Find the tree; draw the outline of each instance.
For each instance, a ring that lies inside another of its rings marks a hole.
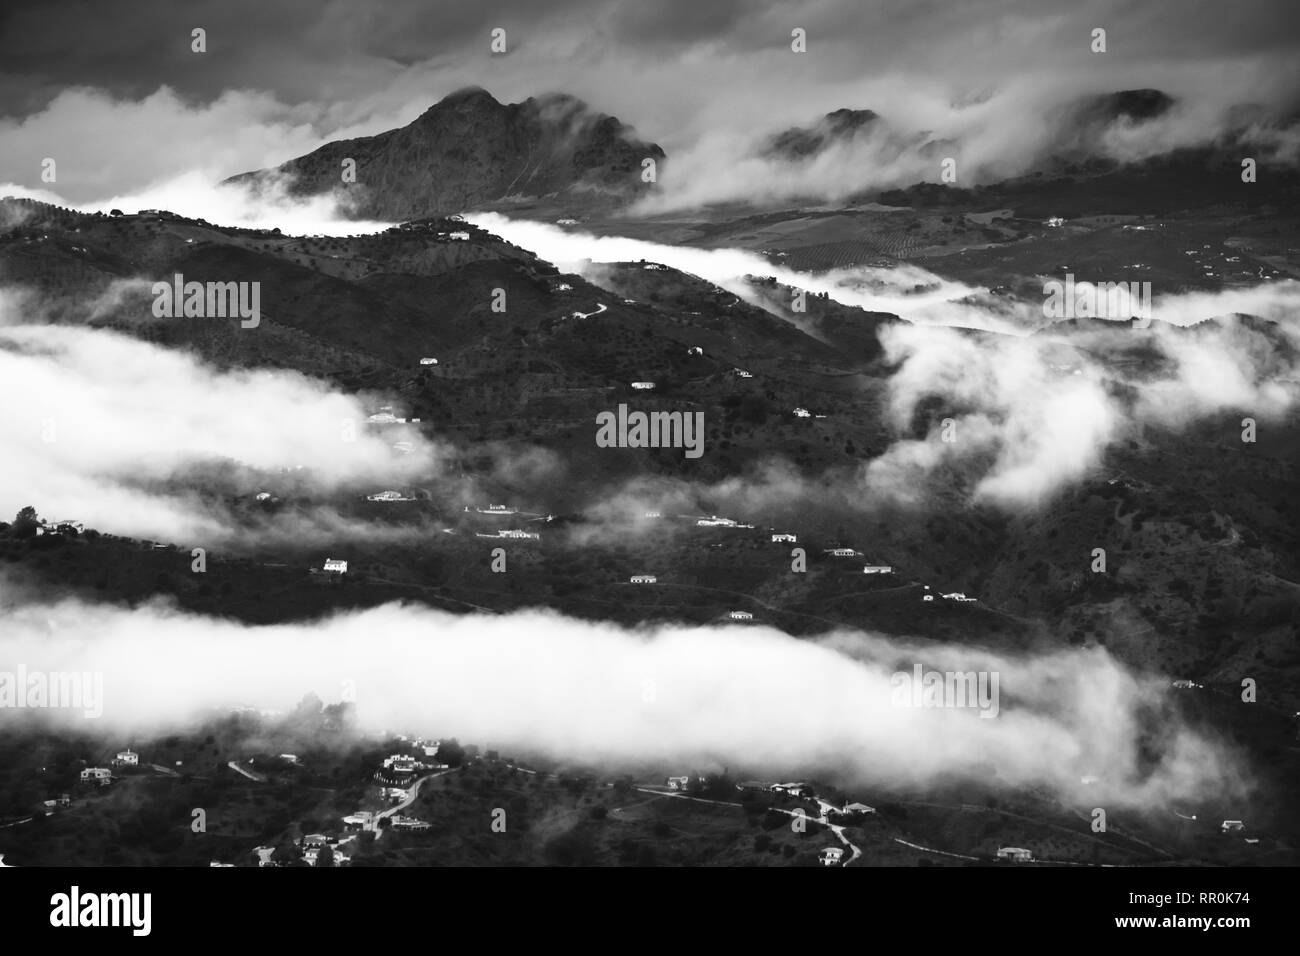
[[[440,743],[437,753],[438,760],[450,767],[457,767],[463,764],[465,759],[465,750],[454,737]]]
[[[272,855],[272,861],[281,866],[290,866],[301,865],[302,855],[301,849],[291,843],[286,842],[277,845]]]
[[[333,849],[328,846],[324,846],[318,852],[316,863],[316,867],[331,867],[335,866],[335,858]]]
[[[22,539],[34,537],[40,524],[40,520],[33,506],[26,506],[19,510],[11,527],[12,536]]]

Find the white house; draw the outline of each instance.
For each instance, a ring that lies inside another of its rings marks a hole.
[[[819,856],[820,862],[825,866],[834,866],[840,864],[844,851],[843,847],[828,847],[821,850]]]
[[[781,542],[796,543],[797,539],[794,534],[782,533],[775,533],[771,535],[771,542]]]
[[[433,357],[422,357],[419,364],[423,366],[432,366],[438,364],[437,358]]]
[[[661,517],[661,513],[658,511],[646,511],[643,516],[648,519],[656,519]]]
[[[449,234],[448,238],[454,241],[467,241],[470,237],[469,233],[464,231],[454,231]]]
[[[687,789],[690,779],[688,776],[676,776],[667,778],[666,783],[669,789],[678,791]]]
[[[556,220],[556,224],[564,226],[574,225],[578,225],[578,220],[571,218],[563,218]]]
[[[748,621],[753,619],[753,614],[747,611],[733,610],[728,613],[729,619],[739,621]]]
[[[273,496],[268,492],[260,492],[255,496],[255,500],[260,501],[265,501],[269,500]]]
[[[688,349],[688,355],[702,356],[703,352],[702,347],[692,347]]]
[[[82,782],[95,782],[102,786],[110,784],[112,774],[110,770],[106,768],[92,768],[83,769],[80,773],[80,778]]]
[[[631,388],[639,390],[653,390],[655,387],[655,383],[647,381],[640,381],[636,382],[631,382]]]
[[[863,573],[868,574],[892,574],[892,566],[875,566],[869,565],[863,567]]]
[[[348,569],[348,562],[345,560],[326,558],[323,570],[327,572],[342,574],[346,573]]]
[[[634,575],[630,578],[630,583],[637,584],[652,584],[657,583],[657,579],[656,575],[642,574]]]
[[[392,490],[382,492],[366,496],[367,500],[376,502],[393,501],[403,500],[403,496],[400,492]]]
[[[789,782],[773,784],[770,788],[772,792],[781,793],[794,796],[807,796],[811,795],[812,791],[811,787],[805,782]]]
[[[139,760],[138,754],[128,749],[117,753],[114,762],[119,765],[130,766],[138,766]]]
[[[798,407],[793,410],[793,414],[799,418],[807,418],[811,417],[811,413],[806,408]]]
[[[851,803],[846,803],[842,808],[840,812],[844,814],[861,814],[876,813],[875,809],[859,802],[853,802]]]
[[[408,755],[402,755],[398,754],[387,757],[383,762],[383,766],[396,773],[413,773],[415,770],[415,762],[414,758]]]
[[[833,549],[829,549],[825,552],[836,557],[854,557],[861,556],[861,553],[851,548],[837,548]]]
[[[923,595],[922,600],[925,602],[930,602],[934,601],[934,596],[927,594],[928,595]]]
[[[1244,830],[1244,822],[1240,820],[1223,820],[1221,827],[1221,832],[1229,832]]]
[[[293,764],[298,764],[298,758],[296,754],[288,753],[281,753],[279,758]]]
[[[425,830],[431,827],[431,823],[414,818],[395,814],[391,821],[391,826],[396,829],[417,830]]]
[[[714,515],[707,518],[702,518],[697,520],[697,526],[712,527],[716,526],[721,527],[735,527],[737,523],[734,519],[724,518]]]
[[[998,859],[1014,862],[1029,862],[1033,860],[1032,852],[1027,849],[1015,847],[1003,847],[998,849],[997,854]]]
[[[399,419],[391,412],[378,412],[367,417],[367,422],[377,424],[387,424],[398,423]]]

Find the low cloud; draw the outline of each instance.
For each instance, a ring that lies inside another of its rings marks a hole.
[[[129,609],[68,601],[9,604],[0,657],[33,670],[103,673],[103,726],[156,730],[186,721],[205,708],[245,705],[286,708],[309,691],[330,703],[353,691],[362,726],[436,735],[605,765],[659,763],[666,767],[743,767],[756,774],[814,773],[847,783],[903,786],[966,779],[1013,788],[1044,786],[1067,798],[1078,796],[1081,775],[1101,777],[1108,801],[1144,806],[1237,793],[1246,786],[1246,773],[1221,746],[1184,726],[1164,700],[1164,682],[1131,673],[1101,649],[1004,654],[848,631],[803,641],[764,627],[646,627],[630,630],[544,612],[459,617],[429,609],[396,604],[299,623],[255,627],[183,613],[162,603]],[[998,673],[997,716],[985,719],[976,708],[919,708],[900,705],[890,678],[920,664],[927,670]],[[80,712],[50,715],[85,722]]]
[[[225,540],[243,533],[217,499],[202,497],[197,489],[206,483],[220,488],[228,470],[241,470],[316,493],[405,482],[429,470],[436,451],[416,434],[378,433],[364,425],[370,411],[361,397],[344,395],[296,372],[261,370],[219,372],[187,354],[155,346],[121,334],[72,326],[0,324],[0,403],[9,411],[0,420],[0,444],[6,449],[6,467],[0,471],[0,514],[34,503],[48,518],[74,518],[92,527],[167,540]],[[323,534],[348,522],[321,511],[305,521]],[[417,445],[414,454],[398,455],[391,446],[401,436]]]

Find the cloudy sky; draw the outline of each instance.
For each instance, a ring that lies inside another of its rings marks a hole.
[[[339,136],[369,134],[409,122],[443,96],[467,84],[481,85],[505,102],[548,91],[570,92],[619,117],[684,161],[700,150],[715,167],[721,154],[709,139],[743,140],[844,107],[872,108],[899,125],[957,137],[988,128],[999,151],[1033,137],[1045,109],[1070,97],[1135,87],[1158,87],[1194,105],[1194,128],[1206,131],[1228,107],[1253,102],[1290,116],[1300,87],[1300,17],[1290,0],[1156,0],[1139,5],[1110,0],[1066,4],[1005,0],[890,3],[885,0],[715,0],[484,0],[475,3],[392,0],[360,6],[352,3],[128,0],[111,4],[13,0],[0,13],[0,183],[41,189],[40,162],[46,156],[58,159],[57,195],[77,204],[122,195],[188,174],[217,178],[283,161]],[[789,37],[796,26],[807,31],[807,53],[793,54]],[[505,28],[508,54],[490,53],[490,33]],[[1092,29],[1107,30],[1106,54],[1090,51]],[[206,29],[207,53],[191,52],[191,30]]]

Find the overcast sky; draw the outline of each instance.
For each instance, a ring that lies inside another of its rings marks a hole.
[[[1150,85],[1215,108],[1250,101],[1293,112],[1300,83],[1300,10],[1294,0],[1168,0],[1047,3],[1036,0],[965,0],[959,2],[864,0],[546,0],[310,2],[124,0],[110,4],[60,0],[6,0],[0,16],[0,182],[39,189],[41,159],[58,159],[57,194],[77,203],[106,198],[188,173],[217,177],[280,162],[342,135],[369,134],[409,122],[444,95],[467,84],[481,85],[505,102],[548,91],[570,92],[635,126],[640,135],[680,155],[710,136],[751,137],[843,107],[872,108],[902,125],[948,133],[964,109],[964,124],[987,121],[980,104],[994,103],[1006,142],[1051,99]],[[495,26],[506,29],[508,54],[492,55],[489,35]],[[790,51],[791,29],[807,30],[807,53]],[[1107,29],[1107,53],[1091,52],[1091,30]],[[207,53],[191,52],[191,29],[207,31]]]

